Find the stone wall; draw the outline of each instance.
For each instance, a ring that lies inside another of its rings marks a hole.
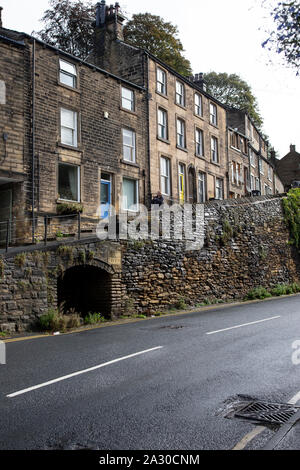
[[[123,280],[129,296],[133,299],[138,310],[149,313],[174,305],[182,298],[187,304],[197,304],[209,299],[221,300],[240,299],[251,289],[258,286],[273,287],[280,283],[291,283],[300,279],[300,267],[299,256],[288,242],[289,234],[283,218],[282,209],[282,202],[280,198],[259,197],[218,202],[205,203],[205,245],[201,251],[185,251],[185,242],[168,242],[160,241],[124,247],[123,260]]]
[[[27,251],[15,250],[3,256],[0,262],[0,329],[5,330],[16,330],[30,329],[40,315],[57,306],[57,285],[67,271],[72,274],[72,269],[84,279],[84,269],[91,267],[98,269],[99,290],[104,283],[109,291],[110,305],[105,314],[114,318],[124,313],[136,312],[150,314],[173,306],[180,302],[192,305],[209,300],[231,300],[243,298],[250,289],[260,286],[273,287],[280,283],[292,283],[300,280],[300,267],[299,256],[289,243],[289,232],[284,222],[281,197],[270,196],[205,203],[205,246],[199,251],[186,251],[185,241],[101,241],[93,239],[64,243],[53,243],[48,248],[27,247]],[[79,287],[78,278],[75,284]]]
[[[31,249],[27,247],[26,251],[16,250],[0,258],[0,331],[22,331],[34,328],[39,317],[44,314],[50,309],[58,307],[58,289],[59,281],[64,278],[66,271],[70,273],[73,268],[82,268],[82,277],[84,281],[84,268],[89,267],[96,268],[101,277],[101,284],[105,283],[109,288],[110,305],[108,310],[104,312],[106,316],[115,317],[121,313],[124,303],[124,288],[121,284],[121,252],[119,243],[91,240],[66,244],[60,243],[54,243],[48,247]]]

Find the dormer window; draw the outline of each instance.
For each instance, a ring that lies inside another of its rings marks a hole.
[[[77,84],[77,72],[76,67],[74,64],[65,61],[61,59],[59,60],[60,72],[59,77],[61,83],[70,87],[75,88],[76,88]]]

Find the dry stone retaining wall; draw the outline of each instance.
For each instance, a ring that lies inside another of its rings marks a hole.
[[[299,255],[289,243],[289,232],[283,218],[282,199],[274,196],[205,203],[205,238],[204,247],[197,251],[187,251],[185,241],[158,240],[134,241],[101,241],[94,239],[65,243],[55,243],[48,247],[20,249],[2,256],[0,264],[0,329],[12,331],[30,329],[40,316],[52,307],[57,307],[57,288],[58,280],[70,267],[93,266],[99,269],[103,275],[103,281],[109,286],[110,308],[106,315],[114,317],[133,312],[150,314],[174,306],[179,302],[193,305],[210,300],[227,300],[242,299],[250,289],[258,286],[273,287],[281,283],[299,282],[300,276]]]

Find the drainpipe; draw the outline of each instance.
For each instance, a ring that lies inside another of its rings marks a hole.
[[[146,74],[146,80],[144,78],[144,82],[146,81],[147,102],[147,132],[148,154],[148,191],[147,204],[150,209],[151,201],[151,161],[150,140],[150,104],[149,83],[149,57],[147,53],[148,52],[145,52]]]
[[[260,192],[261,196],[263,192],[262,189],[262,185],[261,176],[260,165],[262,161],[261,155],[262,155],[261,151],[262,147],[261,137],[259,136],[259,161],[258,168],[259,178]]]
[[[230,171],[229,154],[229,140],[228,136],[229,132],[228,125],[228,115],[226,110],[226,137],[225,141],[226,149],[227,170],[227,199],[229,199],[230,195]]]
[[[32,243],[35,244],[35,218],[34,220],[35,214],[35,66],[36,44],[35,39],[33,39],[32,62]]]

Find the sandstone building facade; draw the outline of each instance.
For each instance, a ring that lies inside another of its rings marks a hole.
[[[230,178],[231,180],[229,197],[242,196],[256,191],[263,195],[278,194],[284,193],[284,187],[278,175],[274,164],[269,157],[268,142],[257,128],[250,117],[247,113],[230,107],[227,111],[228,127],[229,134],[228,139]],[[239,181],[239,186],[235,183]]]
[[[118,4],[108,8],[103,0],[98,6],[94,51],[90,56],[90,61],[121,76],[147,88],[149,96],[149,140],[151,160],[150,165],[150,184],[149,189],[151,196],[160,190],[167,201],[182,202],[203,202],[210,199],[234,198],[250,195],[254,190],[263,195],[284,192],[279,178],[275,176],[273,165],[268,158],[268,144],[246,113],[227,108],[206,92],[202,73],[190,78],[183,77],[147,51],[129,45],[124,42],[123,27],[124,18],[120,12]]]
[[[83,217],[92,222],[107,215],[112,205],[118,210],[136,211],[139,203],[147,202],[148,159],[147,96],[143,87],[123,79],[47,45],[27,35],[0,28],[0,88],[1,92],[0,107],[0,199],[1,242],[6,238],[6,219],[15,220],[11,237],[16,240],[21,239],[24,231],[24,216],[31,226],[30,220],[37,218],[33,232],[39,233],[39,217],[49,216],[49,232],[51,232],[51,223],[58,227],[59,221],[50,217],[70,210],[83,211]]]
[[[104,0],[97,7],[94,49],[85,62],[25,34],[3,28],[1,23],[0,37],[0,244],[7,242],[7,237],[16,243],[42,236],[46,225],[49,233],[55,234],[63,222],[58,215],[83,211],[83,226],[88,230],[93,230],[99,217],[105,218],[114,206],[117,211],[137,212],[141,203],[149,206],[153,196],[160,190],[166,203],[201,203],[214,199],[238,198],[251,195],[253,191],[264,195],[283,192],[283,188],[268,157],[268,145],[247,114],[224,106],[206,91],[202,73],[186,79],[148,52],[128,45],[123,40],[123,18],[118,5],[107,7]],[[70,234],[75,229],[72,224],[65,231]]]

